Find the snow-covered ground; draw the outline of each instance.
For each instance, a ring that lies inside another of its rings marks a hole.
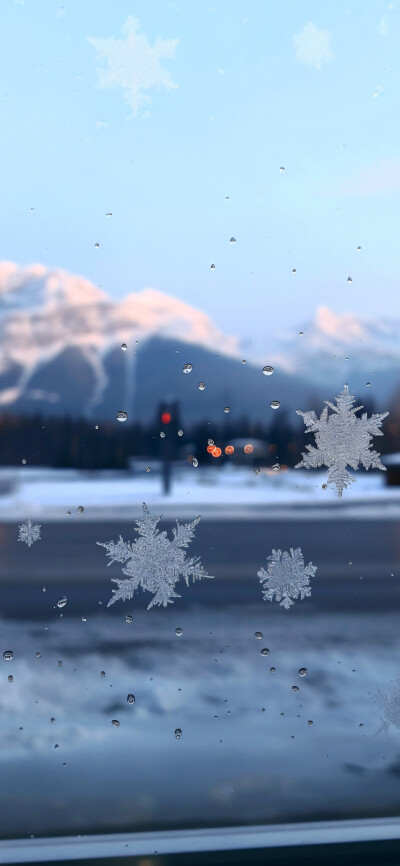
[[[227,466],[220,469],[185,466],[175,471],[170,494],[166,496],[162,490],[161,475],[156,471],[131,473],[87,472],[26,467],[0,469],[0,478],[0,521],[6,522],[27,518],[53,520],[80,520],[119,519],[124,516],[139,516],[143,501],[162,512],[165,516],[182,517],[199,512],[218,518],[264,518],[267,511],[269,519],[310,519],[355,518],[400,519],[400,488],[386,486],[384,472],[355,472],[356,482],[338,499],[335,488],[323,489],[327,475],[323,472],[309,472],[304,470],[262,471],[257,475],[249,468]],[[85,507],[83,514],[77,511],[79,506]]]

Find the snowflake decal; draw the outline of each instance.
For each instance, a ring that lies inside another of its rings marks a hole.
[[[19,541],[26,543],[29,547],[36,541],[40,540],[41,536],[40,531],[42,527],[38,524],[32,524],[30,517],[27,522],[19,526],[18,542]]]
[[[271,555],[267,557],[268,565],[268,571],[261,567],[257,574],[263,586],[263,597],[265,601],[277,601],[288,610],[293,604],[300,595],[301,600],[311,595],[310,578],[314,576],[317,569],[311,562],[305,567],[302,552],[300,548],[295,549],[291,548],[290,552],[278,550],[273,550]]]
[[[380,460],[379,452],[372,450],[372,436],[382,436],[381,426],[383,419],[390,413],[374,414],[368,418],[367,413],[357,418],[356,413],[364,406],[352,407],[355,400],[346,384],[342,391],[336,398],[337,405],[327,401],[319,419],[314,411],[297,411],[303,418],[307,432],[315,434],[316,447],[306,446],[307,452],[302,454],[303,459],[295,468],[317,468],[324,465],[328,468],[328,484],[335,484],[339,497],[342,497],[343,490],[356,480],[347,469],[347,465],[356,470],[360,464],[366,469],[377,468],[386,471]],[[328,415],[328,407],[332,410],[333,414]]]
[[[199,557],[186,558],[186,549],[194,537],[194,531],[200,517],[190,523],[181,525],[177,521],[177,526],[173,530],[173,540],[168,539],[166,531],[160,532],[157,527],[162,515],[151,517],[145,503],[143,503],[143,517],[137,520],[135,530],[139,535],[134,542],[125,542],[120,535],[118,542],[96,543],[106,548],[110,566],[113,562],[126,563],[126,567],[122,569],[123,574],[127,575],[127,579],[111,578],[118,586],[107,606],[119,600],[131,599],[139,587],[154,594],[148,606],[147,610],[156,605],[166,607],[168,603],[173,603],[171,599],[180,597],[174,590],[181,574],[189,587],[189,578],[192,577],[193,581],[210,577],[203,568]]]
[[[381,721],[381,728],[376,732],[379,733],[383,730],[388,731],[389,727],[392,725],[400,729],[400,676],[399,672],[394,680],[395,684],[389,695],[378,689],[373,697],[376,704],[377,704],[384,710],[384,717]]]

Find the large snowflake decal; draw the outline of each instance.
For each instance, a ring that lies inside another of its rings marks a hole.
[[[317,569],[311,562],[305,567],[301,548],[290,548],[290,552],[278,550],[273,550],[271,555],[267,557],[268,565],[268,571],[261,567],[257,574],[263,586],[263,597],[265,601],[277,601],[288,610],[293,604],[300,595],[301,600],[311,595],[310,578],[314,576]]]
[[[398,673],[395,679],[395,684],[389,695],[378,689],[374,696],[374,701],[384,710],[384,717],[381,721],[381,727],[377,733],[383,730],[387,731],[391,725],[400,728],[400,674]]]
[[[347,384],[336,398],[337,405],[327,401],[319,419],[314,411],[304,412],[298,409],[296,413],[303,417],[307,432],[315,434],[316,447],[307,444],[307,452],[302,454],[303,459],[295,468],[317,468],[324,465],[328,468],[328,484],[336,485],[338,496],[342,496],[343,490],[356,480],[347,469],[347,465],[356,470],[360,464],[366,469],[377,468],[386,471],[380,460],[379,452],[372,450],[372,436],[382,436],[381,426],[383,419],[390,413],[374,414],[369,418],[365,412],[360,418],[355,415],[363,406],[353,407],[356,398],[350,394]],[[333,414],[328,415],[328,407],[332,409]]]
[[[157,527],[162,515],[151,517],[145,503],[143,503],[143,517],[137,520],[135,530],[139,534],[134,542],[125,542],[120,535],[118,542],[96,543],[106,548],[110,566],[114,562],[127,563],[122,572],[127,575],[127,579],[111,578],[118,586],[108,603],[108,607],[119,599],[131,599],[139,587],[154,594],[147,609],[157,605],[166,607],[168,603],[172,603],[172,599],[181,597],[174,590],[181,574],[189,587],[189,578],[192,577],[193,581],[210,577],[203,568],[199,557],[186,558],[186,549],[194,537],[194,531],[200,517],[190,523],[181,525],[177,521],[177,526],[173,530],[173,540],[168,539],[166,531],[160,532]]]
[[[41,526],[38,524],[32,524],[30,517],[27,522],[19,526],[18,542],[19,541],[26,543],[29,547],[36,541],[40,540],[41,536],[40,529],[41,531]]]

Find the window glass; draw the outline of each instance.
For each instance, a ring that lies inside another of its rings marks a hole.
[[[397,152],[399,4],[267,4],[261,1],[114,3],[6,0],[1,11],[3,40],[0,58],[2,233],[0,269],[0,431],[1,837],[50,836],[393,816],[398,812],[400,685],[398,607],[400,600],[400,375],[397,217],[400,169]]]

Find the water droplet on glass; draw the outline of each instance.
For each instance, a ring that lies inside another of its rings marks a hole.
[[[254,470],[253,469],[255,475],[259,475],[261,471],[260,467],[255,467]]]
[[[211,264],[211,269],[215,269],[215,264]]]
[[[261,640],[263,636],[263,633],[259,631],[257,631],[254,633],[254,637],[258,640]]]
[[[253,445],[250,443],[249,443],[244,446],[244,453],[248,454],[252,454],[254,449]]]
[[[9,650],[3,652],[3,659],[6,661],[11,661],[13,658],[13,651]]]
[[[272,409],[276,410],[277,409],[280,407],[280,401],[274,400],[275,401],[271,401],[270,405]]]
[[[214,446],[214,440],[209,438],[208,441],[208,446]]]
[[[270,674],[274,674],[276,672],[276,668],[274,667],[270,667]]]
[[[83,621],[81,622],[85,622],[87,621],[87,617],[86,616],[82,616],[81,620]]]
[[[179,429],[181,430],[178,430],[178,436],[181,436],[179,437],[183,436],[183,430]]]
[[[361,251],[362,247],[361,246],[357,246],[357,251]]]
[[[46,592],[47,590],[46,586],[43,586],[42,589],[43,592]]]
[[[96,247],[94,248],[99,248],[99,244],[97,241],[94,246]]]
[[[175,633],[177,636],[181,636],[183,633],[183,629],[181,627],[177,627],[175,630]]]
[[[149,466],[146,467],[146,472],[150,472],[151,470]]]
[[[161,432],[160,433],[160,438],[165,438],[165,432],[163,431]]]
[[[8,682],[11,682],[9,683],[13,682],[13,675],[9,675],[8,678]]]
[[[187,374],[191,372],[193,368],[191,363],[185,363],[183,367],[183,373]]]
[[[131,705],[133,705],[135,702],[135,698],[134,694],[130,693],[127,696],[127,702]]]
[[[98,430],[99,429],[99,425],[95,425],[95,429]]]
[[[192,460],[192,464],[195,468],[198,467],[198,459],[195,457],[193,457]]]
[[[127,614],[125,618],[125,621],[128,623],[132,623],[133,619],[133,616],[128,614]]]
[[[81,504],[77,509],[78,513],[83,514],[84,512],[84,508]]]
[[[107,212],[106,215],[107,218],[109,218],[113,215],[112,214],[111,212]]]
[[[55,749],[58,749],[59,748],[59,744],[56,743],[54,746]]]
[[[299,692],[299,687],[297,685],[293,685],[292,687],[292,691],[296,693]]]
[[[352,282],[352,277],[349,276],[347,279],[347,282],[350,283]]]
[[[308,720],[308,725],[311,726],[313,725],[313,721],[312,720]]]
[[[58,660],[58,666],[61,667],[62,667],[62,660]]]
[[[272,470],[275,472],[279,472],[280,470],[280,465],[281,464],[277,463],[272,466]]]
[[[304,332],[302,330],[301,332],[300,330],[299,335],[302,336]]]
[[[71,516],[71,511],[67,511],[67,516]]]
[[[103,671],[100,671],[100,675],[103,679],[106,676],[105,671],[101,670]]]
[[[41,658],[41,656],[40,652],[36,651],[38,652],[35,652],[35,657],[37,658]]]
[[[205,388],[205,384],[204,382],[200,382],[198,386],[199,390],[204,390]]]
[[[279,168],[280,173],[283,173],[285,171],[285,167],[284,166],[280,166],[280,170]]]
[[[274,369],[272,366],[268,365],[267,365],[263,367],[262,371],[264,375],[269,376],[273,374],[274,373]]]
[[[120,722],[117,720],[115,719],[111,721],[111,724],[114,726],[118,727],[120,726]]]
[[[116,417],[119,422],[124,422],[127,420],[128,416],[126,412],[124,411],[118,411]]]
[[[230,239],[230,244],[235,244],[236,242],[236,238],[232,237]]]
[[[65,606],[67,602],[67,597],[65,596],[63,596],[59,598],[57,602],[57,607],[60,608],[66,607]]]
[[[367,382],[366,385],[368,387],[372,384],[369,382]]]
[[[303,667],[299,669],[299,676],[303,677],[307,675],[307,668]]]
[[[121,349],[124,351],[128,350],[127,349],[127,345],[126,343],[122,343],[121,345]]]
[[[292,272],[292,274],[295,274],[297,272],[295,267],[294,269],[293,267]]]
[[[323,490],[327,489],[327,484],[325,483],[323,484],[322,485],[322,489],[325,489]]]
[[[176,728],[174,734],[175,732],[175,737],[178,739],[180,739],[182,735],[182,730],[180,728]]]
[[[230,412],[230,408],[231,407],[227,406],[225,407],[224,408],[224,413],[227,414]]]
[[[267,648],[263,648],[261,651],[261,655],[265,657],[269,655],[269,649]]]

